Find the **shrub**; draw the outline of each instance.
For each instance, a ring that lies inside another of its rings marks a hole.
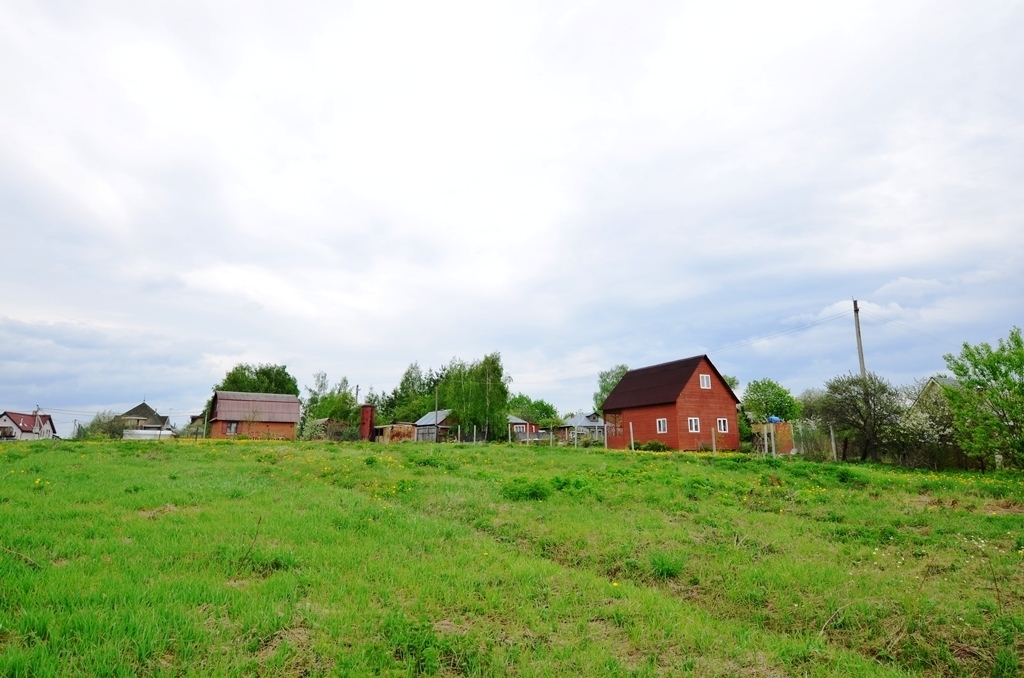
[[[547,498],[551,493],[551,489],[549,485],[542,480],[538,480],[530,481],[525,478],[517,477],[508,482],[502,487],[501,494],[505,498],[513,501],[542,500]]]
[[[839,483],[851,485],[850,486],[863,488],[870,484],[868,480],[850,469],[845,467],[839,469],[835,475],[836,479]]]
[[[677,577],[681,573],[683,566],[683,559],[674,557],[659,551],[655,551],[650,556],[650,561],[653,575],[659,579],[668,579]]]
[[[646,443],[637,447],[637,449],[655,452],[666,452],[672,449],[666,444],[660,441],[654,440]]]

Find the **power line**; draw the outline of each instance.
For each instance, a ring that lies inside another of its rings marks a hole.
[[[933,340],[946,345],[955,345],[954,343],[947,340],[916,329],[869,311],[862,309],[862,312],[872,317],[905,330]]]
[[[832,321],[839,318],[851,315],[852,311],[847,310],[840,313],[815,320],[808,323],[769,335],[739,343],[729,345],[708,351],[708,353],[719,353],[752,345],[764,341],[793,333],[805,329]]]

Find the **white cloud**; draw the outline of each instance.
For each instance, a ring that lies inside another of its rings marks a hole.
[[[13,2],[0,7],[0,223],[8,247],[25,253],[45,246],[47,256],[11,262],[0,274],[0,285],[23,302],[3,312],[39,336],[106,335],[124,351],[156,336],[170,348],[146,360],[183,366],[167,379],[178,409],[209,388],[210,374],[237,358],[287,361],[301,381],[317,369],[386,389],[412,359],[427,365],[501,349],[517,382],[569,410],[589,402],[597,370],[622,361],[638,366],[771,335],[845,308],[852,294],[881,317],[949,341],[992,339],[1017,321],[1024,210],[1024,127],[1017,79],[1024,62],[1019,11],[1007,2],[980,13],[967,2],[830,5],[811,3],[434,3],[188,3],[160,6],[107,2],[60,5]],[[850,367],[849,329],[838,320],[722,353],[723,369],[748,380],[770,375],[801,388]],[[95,372],[81,372],[76,354],[58,351],[52,369],[76,374],[76,389],[23,375],[0,389],[5,399],[48,388],[55,402],[94,403],[134,387],[131,372],[119,373],[117,352],[94,354]],[[932,370],[944,349],[926,337],[865,315],[872,365],[896,378]],[[0,361],[32,361],[5,345]]]

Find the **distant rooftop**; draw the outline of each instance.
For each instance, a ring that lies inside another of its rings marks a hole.
[[[415,422],[415,426],[425,426],[444,425],[444,423],[450,413],[450,409],[441,409],[443,410],[433,411],[428,413]]]

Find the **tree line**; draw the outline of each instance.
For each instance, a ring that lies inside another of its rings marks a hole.
[[[533,399],[523,393],[511,394],[512,378],[506,372],[499,352],[493,352],[477,360],[454,359],[440,368],[423,370],[416,361],[408,365],[395,389],[377,393],[371,387],[362,401],[375,407],[377,425],[414,422],[435,409],[449,410],[449,422],[459,425],[466,434],[476,428],[479,440],[501,440],[507,435],[507,415],[512,414],[542,426],[558,425],[562,421],[553,405],[541,399]],[[289,394],[298,396],[303,404],[298,437],[308,439],[327,437],[338,440],[358,440],[361,407],[358,391],[345,376],[332,385],[326,373],[321,371],[313,375],[313,384],[300,393],[298,382],[283,365],[263,364],[239,364],[232,368],[212,390]],[[203,412],[208,416],[212,403],[212,395]]]
[[[822,388],[809,389],[796,397],[771,378],[750,382],[743,393],[742,409],[748,422],[763,422],[771,415],[802,425],[804,450],[814,456],[830,456],[831,435],[836,439],[836,455],[839,461],[864,461],[894,463],[911,467],[980,469],[985,470],[1000,466],[1024,468],[1024,343],[1020,329],[1014,327],[1006,339],[999,339],[995,347],[985,342],[975,345],[964,343],[959,353],[943,356],[950,375],[918,380],[910,384],[895,385],[875,373],[839,375],[825,382]]]

